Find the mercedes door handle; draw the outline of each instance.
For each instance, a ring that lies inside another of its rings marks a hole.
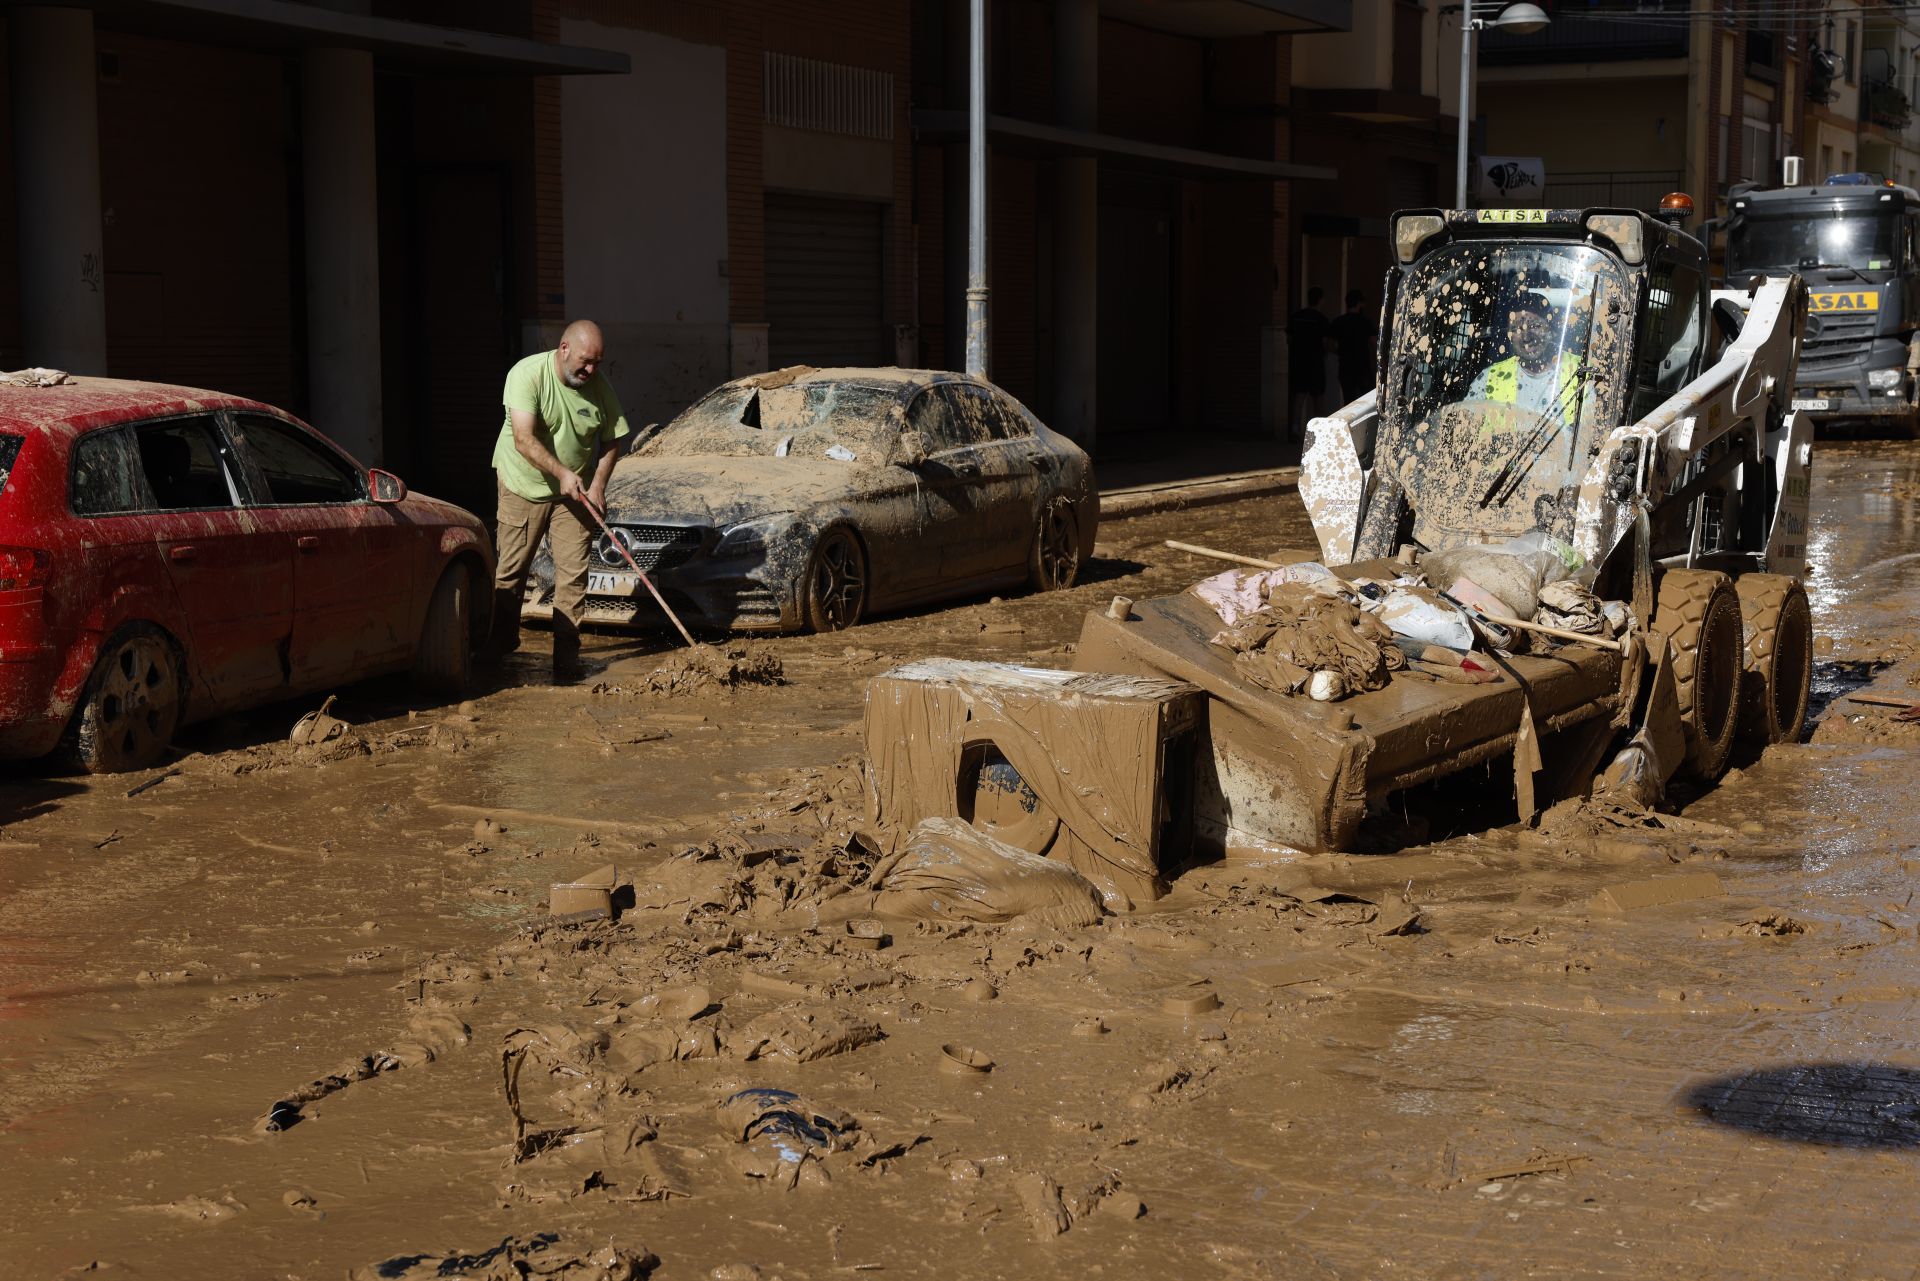
[[[168,556],[171,561],[178,563],[192,562],[197,559],[199,549],[190,545],[176,545],[168,549]]]
[[[313,552],[320,548],[322,540],[317,536],[308,535],[296,537],[296,547],[303,552]]]

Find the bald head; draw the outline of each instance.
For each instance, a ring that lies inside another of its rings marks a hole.
[[[582,388],[592,378],[604,356],[604,340],[599,327],[591,320],[579,319],[570,323],[564,331],[555,355],[556,370],[569,387]]]

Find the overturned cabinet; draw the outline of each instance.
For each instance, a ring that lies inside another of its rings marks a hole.
[[[1203,747],[1206,698],[1194,685],[1161,678],[1076,672],[937,658],[897,667],[869,681],[865,714],[871,816],[890,842],[898,842],[924,817],[956,817],[1019,849],[1064,860],[1093,882],[1116,911],[1164,893],[1163,872],[1186,858],[1191,834],[1191,793],[1196,755]]]

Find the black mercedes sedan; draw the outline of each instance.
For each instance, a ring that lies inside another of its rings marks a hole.
[[[1099,514],[1089,456],[989,381],[954,372],[884,368],[791,368],[727,382],[632,447],[617,463],[608,487],[607,525],[686,623],[721,630],[839,630],[869,614],[1027,583],[1038,591],[1071,586],[1093,545]],[[603,533],[592,548],[585,623],[648,627],[664,622],[637,575]],[[522,617],[551,618],[553,565],[543,550],[532,573]]]

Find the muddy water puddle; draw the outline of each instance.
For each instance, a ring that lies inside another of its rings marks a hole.
[[[784,916],[828,889],[865,679],[909,656],[1064,661],[1086,609],[1181,587],[1212,567],[1159,547],[1167,536],[1259,555],[1310,537],[1294,502],[1275,520],[1271,500],[1109,524],[1085,587],[878,621],[837,637],[757,640],[780,658],[787,685],[669,697],[629,697],[662,651],[614,637],[594,641],[589,681],[560,692],[533,685],[542,638],[469,713],[348,707],[369,735],[448,720],[443,738],[322,762],[214,751],[135,798],[124,784],[25,779],[0,838],[0,1190],[14,1207],[0,1245],[21,1275],[53,1275],[97,1261],[134,1275],[340,1276],[369,1265],[554,1238],[540,1250],[646,1249],[661,1275],[845,1276],[856,1270],[977,1275],[1461,1276],[1576,1275],[1910,1274],[1909,1039],[1920,916],[1909,903],[1911,748],[1827,745],[1778,750],[1686,809],[1692,828],[1566,835],[1494,831],[1387,854],[1198,869],[1151,912],[1085,929],[893,926],[879,949]],[[545,927],[545,887],[609,861],[661,873],[690,845],[726,874],[613,924]],[[1914,468],[1900,450],[1851,446],[1816,480],[1815,503],[1838,512]],[[1821,625],[1865,661],[1886,620],[1854,627],[1854,598],[1836,588]],[[1816,577],[1913,550],[1911,523],[1893,523],[1880,554],[1829,544]],[[275,1103],[338,1077],[277,1133],[260,1128]],[[756,1089],[793,1095],[741,1121],[731,1100]],[[1890,589],[1910,619],[1919,579]],[[521,1062],[512,1106],[502,1068]]]

